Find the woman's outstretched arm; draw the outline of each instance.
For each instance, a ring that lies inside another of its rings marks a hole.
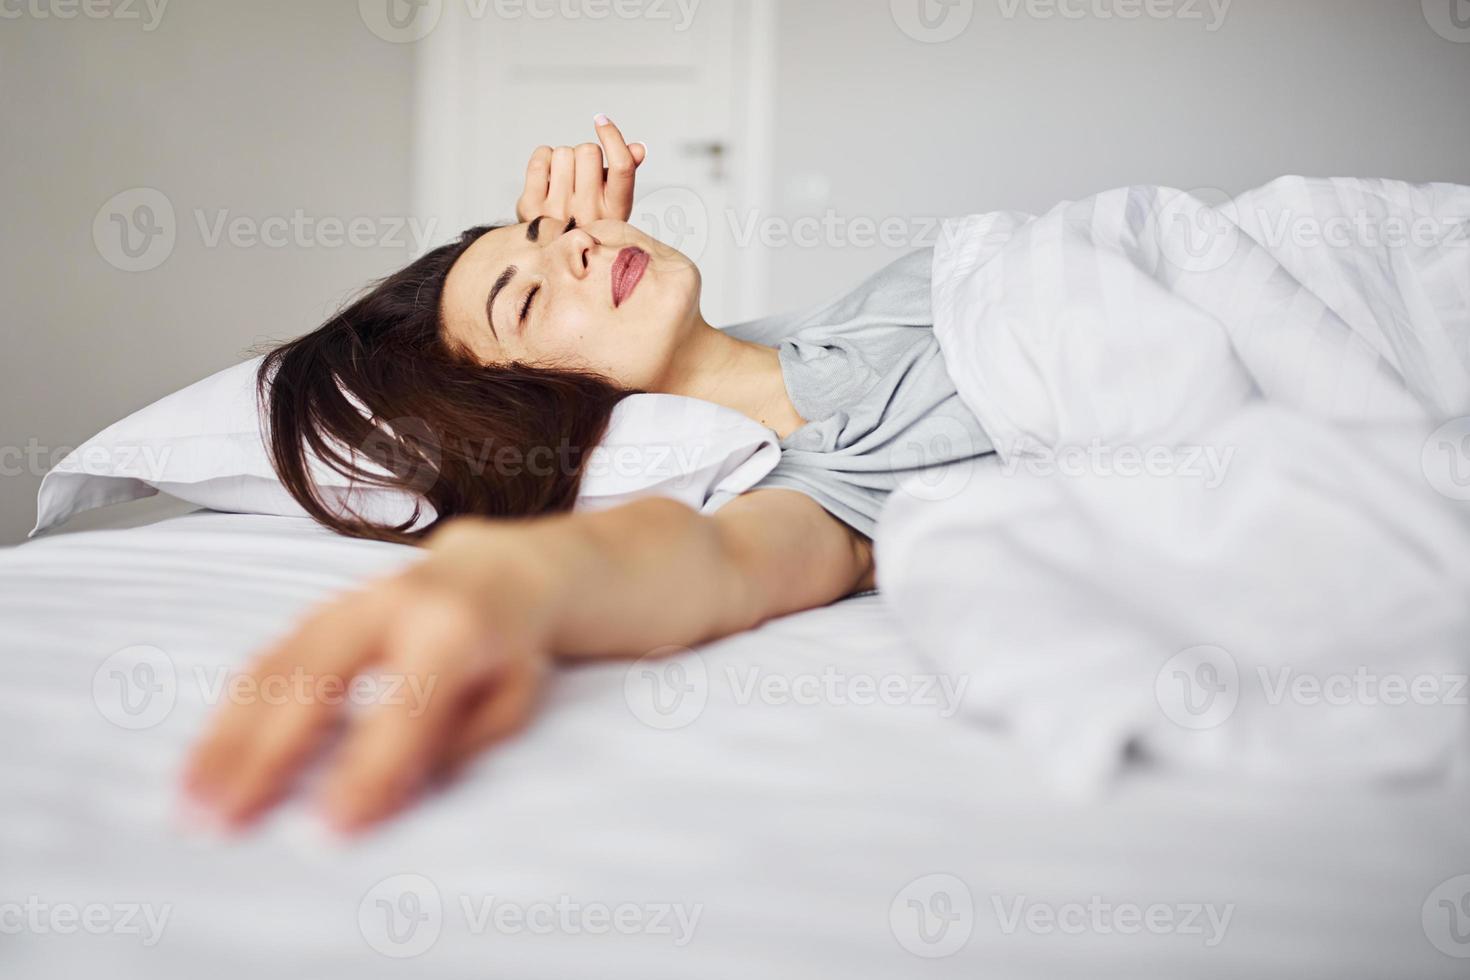
[[[767,489],[745,495],[709,517],[674,501],[654,497],[604,511],[519,521],[457,520],[431,537],[424,561],[321,606],[252,666],[234,692],[287,691],[288,697],[239,697],[222,706],[187,767],[186,790],[192,802],[229,826],[245,823],[281,796],[355,689],[379,692],[374,704],[355,716],[319,801],[329,822],[343,830],[356,829],[396,811],[430,779],[519,727],[533,711],[541,683],[554,657],[640,656],[661,647],[687,645],[748,629],[770,617],[821,605],[872,585],[871,545],[798,492]],[[352,679],[366,672],[390,677],[373,688],[352,688]]]

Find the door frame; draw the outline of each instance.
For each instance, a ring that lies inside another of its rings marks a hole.
[[[410,155],[410,198],[415,216],[436,222],[432,245],[447,241],[462,229],[454,226],[465,212],[468,151],[464,137],[480,96],[472,32],[455,29],[452,8],[437,29],[415,44],[413,115]],[[726,0],[733,4],[737,30],[732,52],[733,74],[746,82],[737,89],[733,102],[728,187],[730,204],[742,218],[767,216],[772,212],[777,16],[777,0]],[[749,319],[771,312],[765,305],[770,279],[769,255],[754,241],[745,247],[732,249],[732,292],[737,319]],[[725,226],[728,216],[716,215],[710,221]],[[461,0],[447,0],[446,7],[456,7]],[[514,202],[506,202],[506,218]]]

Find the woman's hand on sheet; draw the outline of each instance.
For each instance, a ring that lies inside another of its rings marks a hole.
[[[513,573],[497,577],[495,588],[485,589],[483,555],[471,558],[464,540],[441,533],[426,559],[405,571],[323,604],[233,681],[206,737],[197,745],[184,774],[188,806],[209,823],[229,828],[245,825],[283,795],[337,721],[346,721],[346,732],[320,790],[319,805],[329,826],[348,833],[384,818],[409,803],[424,786],[522,725],[530,716],[551,661],[535,627],[534,598]],[[482,584],[472,595],[467,564]]]
[[[520,520],[461,517],[446,522],[429,538],[426,557],[404,571],[323,604],[224,689],[227,696],[185,769],[185,792],[207,817],[235,827],[249,821],[285,793],[336,721],[347,721],[346,738],[330,764],[319,798],[328,823],[346,832],[396,812],[425,785],[523,724],[531,716],[555,655],[572,659],[676,654],[680,649],[754,627],[770,618],[822,605],[873,584],[872,546],[803,493],[774,487],[745,493],[709,516],[678,501],[652,495],[613,507]]]
[[[646,146],[641,143],[626,144],[617,125],[600,113],[594,120],[599,142],[552,148],[544,145],[534,149],[527,166],[524,190],[516,205],[517,219],[523,222],[541,216],[557,219],[574,218],[584,225],[596,220],[609,218],[626,221],[632,213],[636,169],[646,157]]]

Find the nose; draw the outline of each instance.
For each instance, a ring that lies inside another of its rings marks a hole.
[[[556,244],[557,249],[570,274],[574,277],[580,279],[590,274],[593,262],[603,246],[587,229],[575,228],[560,236]]]

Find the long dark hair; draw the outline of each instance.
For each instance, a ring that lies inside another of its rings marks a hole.
[[[445,280],[453,263],[482,235],[498,226],[477,226],[381,280],[315,330],[268,352],[256,377],[263,422],[274,470],[290,494],[317,522],[346,535],[405,543],[416,542],[441,522],[457,515],[524,517],[570,509],[576,499],[588,453],[602,439],[616,403],[628,393],[598,375],[517,365],[485,366],[446,339],[440,305]],[[422,506],[399,524],[375,523],[323,493],[311,476],[309,458],[316,457],[360,487],[404,490],[433,508],[435,519],[420,526]]]

